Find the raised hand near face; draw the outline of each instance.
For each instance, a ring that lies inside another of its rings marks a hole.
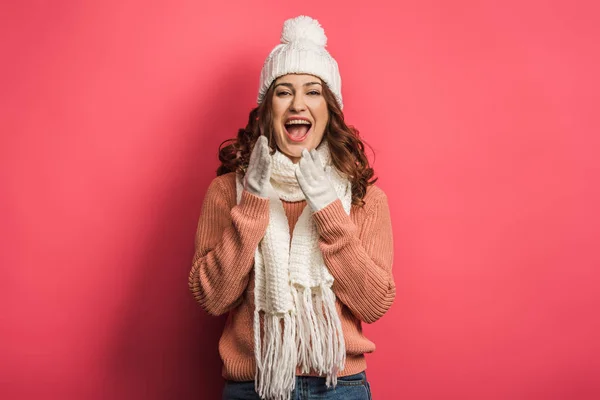
[[[245,181],[244,188],[249,192],[260,197],[267,198],[269,192],[271,172],[271,158],[269,150],[268,141],[266,137],[261,135],[256,142],[250,157],[249,164],[245,176]]]
[[[337,194],[326,174],[324,168],[316,150],[309,151],[304,149],[299,163],[299,167],[296,171],[296,175],[299,185],[305,196],[308,204],[314,212],[321,210],[338,198]]]

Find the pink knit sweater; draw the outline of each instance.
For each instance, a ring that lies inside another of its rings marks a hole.
[[[255,251],[266,230],[269,220],[269,200],[255,196],[244,190],[240,205],[236,204],[235,173],[229,173],[213,179],[206,194],[198,224],[195,243],[196,249],[189,277],[189,286],[195,298],[206,312],[213,315],[229,314],[219,344],[219,352],[223,362],[223,378],[233,380],[253,380],[255,371],[253,324],[254,300],[254,278],[253,267]],[[333,290],[337,297],[336,306],[342,324],[347,354],[345,369],[338,376],[352,375],[367,369],[364,354],[375,351],[375,345],[363,335],[361,322],[371,323],[382,317],[392,304],[395,296],[395,286],[392,275],[393,245],[391,222],[386,194],[379,188],[374,185],[368,187],[364,207],[352,206],[350,216],[345,213],[339,199],[313,215],[320,234],[319,244],[325,263],[335,280]],[[289,222],[290,233],[307,202],[282,202]],[[297,375],[303,375],[298,368]]]

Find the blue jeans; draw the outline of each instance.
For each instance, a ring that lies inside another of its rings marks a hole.
[[[366,374],[364,371],[357,374],[338,378],[336,387],[326,388],[324,377],[297,376],[294,390],[291,395],[291,400],[307,400],[312,399],[335,400],[372,400],[369,382],[367,380]],[[234,381],[226,380],[223,392],[222,400],[261,400],[255,390],[254,381]]]

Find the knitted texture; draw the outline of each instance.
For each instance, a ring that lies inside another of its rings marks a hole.
[[[288,399],[294,387],[296,366],[301,365],[303,373],[315,370],[327,377],[327,386],[336,384],[338,371],[344,369],[345,349],[341,324],[335,308],[335,296],[331,288],[335,280],[325,265],[318,243],[319,234],[308,207],[303,210],[290,237],[289,226],[281,198],[292,201],[304,200],[304,195],[298,184],[291,184],[298,166],[277,150],[273,156],[270,199],[270,218],[265,235],[257,248],[255,256],[255,301],[254,330],[257,371],[255,376],[257,391],[261,397],[269,399]],[[327,142],[323,141],[317,150],[329,178],[348,215],[351,205],[351,182],[336,172],[331,163]],[[243,191],[241,175],[237,183],[237,201],[241,203]],[[260,312],[264,312],[264,340],[261,340]],[[285,191],[279,191],[281,181]]]
[[[264,63],[261,71],[257,104],[262,103],[265,95],[272,82],[279,77],[291,73],[316,75],[324,81],[334,94],[340,108],[343,108],[341,89],[341,79],[338,64],[326,49],[327,38],[319,22],[310,17],[302,15],[285,21],[281,35],[281,42],[270,53]]]
[[[236,174],[232,172],[213,179],[204,197],[195,237],[195,250],[189,275],[189,286],[196,302],[210,315],[228,315],[219,343],[218,349],[223,364],[222,375],[225,379],[236,381],[254,380],[256,369],[253,327],[254,309],[254,266],[255,250],[265,233],[269,220],[269,200],[255,196],[244,190],[240,204],[236,202]],[[336,310],[341,322],[346,350],[345,370],[338,372],[338,377],[351,375],[365,370],[367,366],[364,354],[375,351],[375,344],[365,336],[360,324],[375,322],[384,315],[392,304],[395,296],[395,287],[392,274],[393,244],[390,215],[385,193],[375,184],[367,188],[364,207],[352,205],[350,215],[345,214],[341,201],[335,201],[324,209],[312,214],[320,235],[319,246],[328,269],[335,279],[332,288],[336,296]],[[292,202],[282,201],[288,221],[290,235],[300,215],[307,206],[305,201]],[[299,366],[295,375],[319,376],[317,371],[303,372]]]

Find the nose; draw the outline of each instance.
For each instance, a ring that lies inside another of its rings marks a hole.
[[[306,107],[304,100],[301,95],[295,95],[292,100],[290,107],[290,110],[296,112],[305,111]]]

